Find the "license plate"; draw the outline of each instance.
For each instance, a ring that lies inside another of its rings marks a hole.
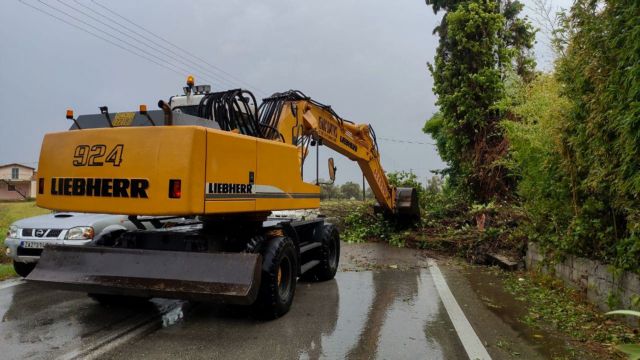
[[[42,249],[48,244],[52,244],[51,243],[42,241],[23,241],[21,245],[23,248]]]

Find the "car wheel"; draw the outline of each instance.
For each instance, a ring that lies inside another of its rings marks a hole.
[[[13,264],[14,269],[17,274],[22,277],[27,277],[30,273],[35,267],[37,263],[26,263],[14,261]]]

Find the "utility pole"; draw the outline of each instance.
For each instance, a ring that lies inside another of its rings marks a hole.
[[[363,172],[362,189],[362,201],[364,202],[366,201],[365,184],[365,177]]]

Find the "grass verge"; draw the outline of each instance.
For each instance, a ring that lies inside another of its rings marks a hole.
[[[10,259],[5,255],[4,248],[4,240],[9,226],[15,221],[23,218],[50,213],[51,211],[37,207],[34,201],[27,202],[14,202],[0,203],[0,243],[2,251],[0,254],[0,264],[5,264],[10,262]],[[0,268],[0,279],[6,273],[10,271]],[[11,273],[13,273],[13,269],[11,267]]]
[[[18,276],[17,275],[14,270],[12,264],[0,264],[0,281],[3,280],[14,277]]]

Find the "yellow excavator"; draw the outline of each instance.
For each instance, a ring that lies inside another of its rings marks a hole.
[[[371,126],[355,124],[340,117],[332,109],[296,91],[277,93],[263,100],[260,106],[251,92],[239,89],[212,93],[209,85],[196,85],[191,75],[181,94],[158,102],[159,110],[149,111],[143,104],[137,112],[110,113],[106,106],[100,107],[100,113],[75,117],[70,109],[66,117],[74,122],[69,131],[45,134],[39,160],[37,205],[44,208],[61,211],[125,214],[140,230],[107,232],[96,237],[90,246],[46,246],[36,267],[26,279],[59,288],[86,292],[100,303],[158,297],[252,305],[262,317],[275,318],[287,313],[292,303],[298,278],[316,281],[332,280],[337,270],[340,252],[339,234],[336,227],[321,217],[310,219],[274,217],[276,211],[317,208],[321,205],[317,154],[315,183],[303,182],[303,170],[311,148],[325,145],[359,164],[383,212],[405,222],[419,218],[416,189],[391,187],[382,168],[375,134]],[[335,179],[334,159],[329,159],[329,178]],[[145,222],[161,222],[165,225],[150,231]]]

